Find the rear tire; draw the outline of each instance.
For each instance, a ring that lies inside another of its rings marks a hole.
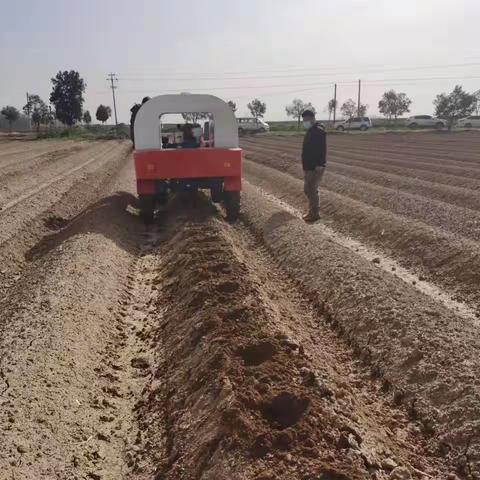
[[[362,125],[360,128],[361,131],[367,131],[368,129],[368,127],[366,125]]]
[[[223,196],[223,191],[220,189],[211,189],[211,199],[213,203],[221,203],[224,197]]]
[[[336,127],[336,130],[343,132],[345,129],[343,126],[340,126]]]
[[[416,129],[418,126],[418,124],[416,123],[411,123],[409,126],[410,129]]]
[[[240,191],[225,191],[224,194],[224,204],[226,212],[226,216],[227,220],[233,222],[237,220],[239,216],[240,210]]]
[[[168,192],[166,192],[159,194],[157,197],[158,204],[163,206],[167,204],[169,199],[169,195]]]
[[[155,197],[152,195],[140,195],[139,198],[140,208],[142,220],[146,223],[150,223],[153,221],[155,208]]]

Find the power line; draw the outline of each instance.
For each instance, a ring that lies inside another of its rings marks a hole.
[[[111,88],[112,92],[114,109],[115,121],[116,129],[118,126],[117,113],[116,106],[115,89],[118,87],[114,85],[114,81],[118,83],[118,79],[114,73],[111,73],[106,76],[108,76],[107,81],[109,80],[111,84]]]
[[[307,89],[312,89],[325,87],[330,89],[333,84],[332,82],[317,82],[313,83],[291,84],[250,85],[224,86],[220,87],[216,86],[207,86],[200,88],[182,88],[182,90],[191,92],[198,91],[232,90],[245,89],[282,88],[286,87],[291,88],[295,87],[298,88],[307,87]],[[406,82],[412,84],[416,84],[431,81],[436,81],[451,80],[460,81],[474,79],[480,79],[480,75],[472,75],[474,76],[456,77],[425,77],[399,78],[363,80],[366,85],[378,86],[387,85],[398,84]],[[337,85],[348,86],[358,85],[358,80],[336,82]],[[160,90],[165,93],[175,93],[181,89],[162,89]],[[127,93],[144,93],[146,90],[121,90]]]
[[[284,78],[313,77],[321,77],[338,76],[339,74],[354,75],[369,73],[404,71],[415,71],[424,70],[454,68],[465,67],[480,66],[480,62],[472,62],[470,63],[447,64],[439,65],[400,67],[386,68],[382,67],[353,71],[339,71],[342,69],[337,69],[331,72],[299,73],[279,75],[268,75],[252,76],[252,75],[233,77],[229,76],[225,77],[228,73],[206,76],[177,77],[161,76],[139,76],[126,74],[120,75],[120,79],[126,81],[193,81],[216,80],[220,81],[231,80],[265,79]],[[188,72],[183,75],[190,75]]]

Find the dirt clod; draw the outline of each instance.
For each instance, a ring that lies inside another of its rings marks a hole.
[[[132,367],[140,369],[148,369],[150,366],[150,362],[148,358],[144,357],[136,357],[131,360],[131,363]]]
[[[381,466],[384,470],[391,471],[395,469],[398,465],[396,461],[391,458],[386,458],[381,461]]]
[[[409,480],[413,477],[407,467],[395,467],[391,472],[389,476],[389,479],[394,480]]]

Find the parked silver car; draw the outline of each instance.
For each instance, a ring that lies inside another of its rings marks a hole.
[[[457,127],[464,128],[469,128],[480,127],[480,116],[468,116],[470,117],[463,118],[458,120],[456,124]]]
[[[417,128],[436,128],[440,129],[446,127],[446,123],[444,120],[434,117],[430,115],[417,115],[408,118],[406,124],[407,127],[412,129]]]
[[[372,127],[372,123],[368,117],[354,117],[350,119],[342,122],[336,126],[336,130],[342,131],[347,130],[358,130],[365,131]]]

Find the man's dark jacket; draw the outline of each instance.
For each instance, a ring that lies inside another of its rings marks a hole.
[[[139,110],[141,106],[140,104],[136,104],[130,109],[131,113],[130,124],[130,129],[131,137],[134,148],[135,148],[134,131],[134,127],[135,119]]]
[[[323,126],[317,122],[307,130],[304,139],[302,151],[302,160],[303,170],[308,171],[314,170],[317,167],[324,167],[326,164],[326,152],[327,146],[326,137],[326,133]]]

